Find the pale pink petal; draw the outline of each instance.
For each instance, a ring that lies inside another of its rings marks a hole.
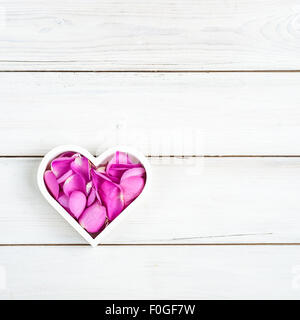
[[[142,191],[144,187],[145,183],[144,179],[141,177],[131,177],[121,182],[121,187],[122,187],[125,205],[126,206],[128,206]]]
[[[88,197],[87,204],[88,208],[91,204],[93,204],[96,198],[96,193],[94,188],[93,187]]]
[[[99,231],[104,224],[106,219],[106,210],[104,206],[101,206],[97,201],[96,203],[86,209],[85,210],[80,217],[79,220],[80,225],[89,232],[91,233],[95,233]]]
[[[69,207],[71,212],[74,216],[77,220],[78,219],[84,210],[86,205],[87,200],[85,194],[79,191],[75,191],[71,193],[69,200]]]
[[[68,157],[60,157],[62,158],[57,158],[52,161],[51,165],[51,169],[54,174],[57,178],[59,178],[71,169],[70,168],[71,162],[75,159]]]
[[[64,193],[68,196],[74,191],[80,191],[84,193],[86,192],[86,187],[85,182],[81,176],[77,174],[74,174],[68,178],[63,185],[63,189]]]
[[[58,184],[63,183],[64,183],[66,179],[70,177],[73,173],[73,172],[71,169],[69,170],[59,178],[57,180]]]
[[[85,157],[81,155],[76,155],[73,162],[71,164],[71,169],[76,173],[80,175],[84,178],[86,182],[88,182],[90,178],[90,167],[89,160]]]
[[[105,173],[106,171],[106,166],[101,166],[97,168],[96,171],[101,173]]]
[[[68,209],[69,207],[69,199],[65,194],[61,194],[58,198],[57,200],[63,207]]]
[[[92,181],[89,181],[86,185],[86,194],[88,195],[92,189],[93,184]]]
[[[133,169],[127,170],[123,175],[120,182],[120,185],[123,191],[124,200],[125,202],[125,206],[128,206],[142,191],[144,187],[145,183],[145,169],[143,168],[135,168]]]
[[[139,167],[137,168],[130,169],[126,171],[125,171],[123,175],[122,176],[121,181],[125,181],[124,180],[131,177],[136,176],[144,177],[145,175],[145,169],[143,167]]]
[[[58,184],[55,176],[51,170],[46,170],[44,174],[44,180],[47,188],[51,195],[56,199],[58,198],[59,192],[59,186]]]

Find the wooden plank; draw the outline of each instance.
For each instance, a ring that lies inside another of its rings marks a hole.
[[[120,247],[100,247],[93,249],[86,247],[0,247],[0,263],[6,274],[6,289],[0,291],[0,299],[134,299],[300,299],[299,268],[300,264],[299,247],[253,246],[225,246],[147,247]]]
[[[67,143],[77,144],[87,148],[94,153],[98,153],[107,147],[117,144],[133,145],[146,154],[157,155],[221,155],[236,155],[263,154],[279,155],[300,154],[300,145],[298,141],[300,126],[299,91],[300,73],[182,73],[35,73],[0,73],[0,89],[2,117],[0,119],[0,155],[29,155],[44,154],[54,146]]]
[[[121,1],[73,0],[71,6],[68,0],[2,0],[0,10],[0,70],[7,70],[265,70],[300,69],[300,43],[298,21],[300,8],[298,0],[249,0],[243,1],[205,0],[201,1],[187,0],[156,0],[144,2],[137,0]]]
[[[139,244],[156,243],[160,244],[203,243],[300,243],[300,207],[298,194],[300,189],[300,165],[299,158],[199,158],[192,160],[181,160],[181,162],[153,164],[153,185],[148,197],[143,204],[135,208],[127,220],[118,225],[112,234],[104,241],[108,244]],[[36,186],[35,178],[39,159],[0,159],[1,187],[0,218],[0,244],[45,243],[58,244],[85,243],[77,233],[45,202]]]

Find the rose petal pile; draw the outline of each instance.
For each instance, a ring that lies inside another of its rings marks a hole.
[[[80,154],[72,152],[68,152],[60,155],[51,162],[49,169],[44,172],[44,181],[49,192],[66,210],[71,216],[79,222],[81,226],[89,232],[93,234],[103,230],[107,224],[114,220],[142,191],[144,187],[146,178],[146,173],[144,168],[141,163],[134,163],[128,154],[117,151],[106,165],[95,168],[88,159]]]

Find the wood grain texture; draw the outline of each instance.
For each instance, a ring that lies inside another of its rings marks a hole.
[[[73,0],[2,0],[0,4],[0,160],[0,299],[80,299],[194,299],[300,299],[300,269],[299,246],[300,240],[299,190],[300,158],[202,158],[201,155],[300,155],[299,133],[300,127],[300,72],[242,73],[177,73],[173,71],[300,71],[300,3],[296,0],[246,0],[242,1],[208,0],[121,1]],[[95,154],[114,144],[133,145],[149,156],[153,166],[153,187],[148,199],[106,239],[105,245],[94,249],[80,245],[86,243],[46,202],[39,193],[35,180],[39,160],[29,156],[42,155],[54,146],[66,143],[79,144]],[[67,72],[5,72],[6,71],[171,71],[166,73],[120,72]],[[185,156],[198,155],[182,159],[169,155]]]
[[[153,164],[153,184],[147,199],[132,211],[127,220],[121,223],[105,240],[105,244],[131,244],[234,243],[300,243],[299,229],[300,225],[300,210],[299,197],[300,181],[298,177],[300,173],[300,158],[210,158],[202,159],[195,159]],[[0,159],[1,187],[0,218],[0,244],[48,244],[86,243],[40,195],[35,180],[39,159]]]
[[[299,272],[300,259],[298,247],[268,247],[251,246],[243,247],[237,246],[217,247],[181,247],[100,247],[93,249],[86,247],[0,247],[0,264],[6,272],[6,289],[0,292],[1,299],[138,299],[300,299]]]
[[[0,70],[7,70],[280,70],[300,69],[299,57],[300,53],[299,20],[300,6],[298,0],[246,0],[242,1],[208,0],[199,1],[189,0],[119,1],[76,0],[71,2],[67,0],[2,0],[0,6]]]
[[[98,153],[115,144],[133,145],[145,154],[156,155],[279,155],[300,154],[299,134],[300,130],[299,88],[300,73],[157,73],[29,73],[0,73],[0,89],[2,117],[0,119],[0,155],[43,155],[56,145],[73,143],[87,148],[90,152]]]

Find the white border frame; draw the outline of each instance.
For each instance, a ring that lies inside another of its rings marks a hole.
[[[37,179],[38,186],[42,194],[48,202],[84,239],[93,247],[95,247],[102,242],[105,237],[112,231],[114,227],[130,214],[131,209],[141,202],[141,201],[147,193],[151,179],[151,168],[149,162],[144,156],[144,155],[130,147],[122,146],[116,146],[107,150],[96,158],[85,149],[75,145],[62,145],[57,147],[56,147],[47,153],[42,160],[38,168]],[[59,155],[68,151],[82,154],[91,161],[91,163],[97,167],[110,157],[117,151],[121,151],[129,154],[133,156],[138,160],[139,160],[144,167],[146,172],[146,182],[142,193],[125,209],[95,238],[92,237],[57,201],[51,196],[46,187],[44,180],[44,174],[50,162]]]

